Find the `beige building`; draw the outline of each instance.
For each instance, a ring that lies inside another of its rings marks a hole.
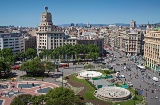
[[[143,43],[144,38],[144,34],[143,31],[131,31],[133,32],[129,32],[127,35],[126,41],[125,44],[125,49],[126,55],[130,56],[137,55],[143,55],[143,49],[144,41]]]
[[[160,31],[151,31],[145,34],[144,42],[145,40],[144,48],[144,52],[145,66],[146,66],[153,70],[157,72],[160,72],[160,69],[158,67],[160,63]]]
[[[144,32],[142,31],[135,31],[131,30],[133,31],[129,31],[117,32],[115,33],[110,36],[110,43],[113,48],[114,46],[114,50],[118,49],[123,52],[126,54],[124,55],[130,56],[139,55],[143,55],[143,50],[144,40],[143,42],[144,36]]]
[[[53,49],[64,45],[65,44],[72,44],[72,45],[76,44],[76,41],[74,37],[72,41],[72,38],[68,38],[64,33],[64,31],[60,27],[53,25],[52,20],[52,15],[49,11],[48,13],[48,7],[45,7],[45,12],[42,13],[41,17],[41,21],[39,27],[38,25],[37,38],[37,51],[38,53],[43,49],[45,48],[51,50],[49,49]]]

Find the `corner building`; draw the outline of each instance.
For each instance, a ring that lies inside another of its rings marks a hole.
[[[160,74],[160,70],[159,66],[160,62],[160,31],[149,31],[149,32],[145,34],[144,42],[145,40],[144,48],[144,52],[145,66],[149,68],[155,72]]]
[[[73,40],[69,39],[72,40],[68,43],[67,38],[68,37],[64,34],[63,29],[57,26],[53,25],[52,19],[52,15],[49,11],[48,13],[48,7],[45,7],[45,12],[42,13],[41,17],[41,21],[39,27],[38,25],[37,38],[37,53],[39,54],[42,49],[50,49],[48,50],[52,49],[62,46],[65,44],[73,44],[72,45],[76,44],[76,40],[74,38]]]

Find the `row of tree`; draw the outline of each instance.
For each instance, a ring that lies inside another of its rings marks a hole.
[[[76,96],[74,92],[75,91],[71,91],[73,90],[66,88],[60,87],[58,88],[57,88],[49,90],[47,94],[45,95],[33,96],[29,94],[23,94],[16,96],[13,100],[10,105],[29,105],[27,104],[32,105],[85,105],[80,99],[80,97]]]
[[[71,59],[75,59],[76,61],[82,59],[90,59],[95,60],[98,58],[99,54],[99,48],[95,45],[91,44],[87,46],[88,45],[82,45],[78,44],[74,45],[68,44],[63,46],[53,49],[55,50],[48,50],[44,48],[39,54],[38,56],[35,49],[29,48],[25,52],[19,52],[19,53],[15,55],[13,54],[11,49],[7,48],[2,49],[0,52],[0,74],[1,76],[1,71],[9,71],[11,70],[11,66],[15,63],[16,60],[24,61],[26,59],[33,59],[30,61],[28,61],[23,64],[22,65],[21,70],[26,71],[32,72],[34,71],[36,72],[42,70],[53,70],[55,67],[56,66],[51,64],[53,63],[49,62],[48,63],[48,58],[55,59],[63,59],[61,60],[67,59],[65,60]],[[33,58],[37,57],[37,56],[46,60],[47,61],[41,62],[41,60],[39,58],[35,59]]]
[[[44,59],[48,60],[49,57],[55,59],[63,59],[61,60],[66,59],[66,60],[70,59],[76,59],[74,60],[83,59],[91,59],[96,60],[98,58],[99,54],[99,49],[96,45],[90,44],[88,46],[86,45],[85,45],[81,44],[83,45],[78,44],[74,45],[68,44],[63,46],[62,46],[54,49],[53,51],[45,49],[45,48],[40,52],[39,56],[43,57]]]
[[[10,48],[5,48],[1,50],[0,51],[0,77],[2,77],[2,74],[6,76],[7,76],[7,73],[8,75],[11,70],[12,65],[13,66],[17,59],[20,59],[21,60],[25,58],[32,58],[33,59],[36,55],[36,51],[35,50],[31,48],[27,49],[25,53],[24,52],[20,52],[17,54],[15,56]]]

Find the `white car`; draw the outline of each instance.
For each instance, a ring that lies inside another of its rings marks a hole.
[[[120,78],[125,78],[125,76],[124,75],[120,75]]]
[[[133,84],[130,82],[128,82],[128,86],[133,87]]]
[[[157,77],[153,77],[152,80],[156,82],[158,82],[158,78]]]

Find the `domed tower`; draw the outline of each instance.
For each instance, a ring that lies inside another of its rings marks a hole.
[[[48,13],[48,7],[45,7],[45,12],[42,13],[41,18],[41,25],[53,25],[52,22],[52,15],[49,11]]]
[[[48,50],[56,48],[60,46],[63,46],[63,43],[64,33],[62,29],[63,28],[61,28],[57,26],[53,25],[52,20],[52,15],[49,11],[48,13],[48,7],[43,8],[45,9],[44,13],[43,11],[41,15],[41,20],[39,26],[38,25],[37,38],[36,36],[37,42],[37,52],[39,55],[40,51],[42,51],[44,49],[50,49]]]

